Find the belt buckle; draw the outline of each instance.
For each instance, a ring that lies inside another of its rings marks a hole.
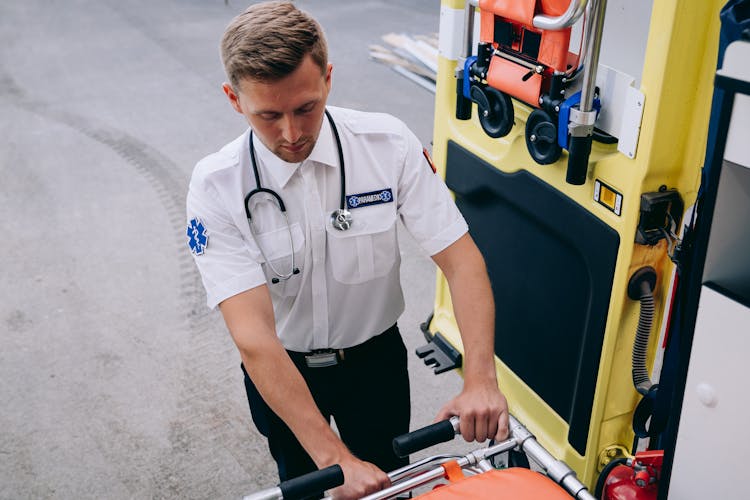
[[[333,349],[317,349],[319,350],[314,350],[309,354],[305,355],[305,359],[306,365],[310,368],[320,368],[334,366],[338,364],[339,360],[337,351]]]

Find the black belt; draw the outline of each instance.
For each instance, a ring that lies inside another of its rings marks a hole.
[[[298,365],[304,364],[309,368],[321,368],[335,366],[342,363],[347,360],[353,360],[360,356],[367,354],[367,351],[372,349],[393,335],[398,335],[398,330],[395,324],[394,325],[378,335],[358,345],[346,348],[338,349],[329,348],[323,349],[318,349],[308,352],[287,351],[291,359]]]

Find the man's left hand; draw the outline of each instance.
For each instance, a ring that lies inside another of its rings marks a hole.
[[[436,417],[436,421],[441,421],[457,415],[460,420],[460,433],[467,442],[477,441],[482,442],[488,439],[499,441],[507,439],[509,432],[508,425],[509,417],[506,399],[494,381],[479,384],[469,385],[465,384],[462,392],[443,407]]]

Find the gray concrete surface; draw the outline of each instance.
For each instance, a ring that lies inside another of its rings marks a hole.
[[[3,250],[0,281],[0,499],[161,498],[233,498],[276,483],[275,470],[261,438],[251,424],[240,376],[239,357],[218,313],[207,311],[202,287],[186,247],[184,232],[184,195],[194,163],[241,133],[246,124],[230,108],[219,88],[223,80],[217,46],[224,27],[247,3],[218,0],[73,0],[65,1],[0,1],[0,232]],[[331,104],[390,112],[404,119],[426,144],[431,140],[434,96],[385,67],[367,59],[367,45],[390,31],[424,34],[438,31],[439,0],[307,1],[297,3],[317,16],[327,31],[335,70]],[[403,278],[408,306],[400,322],[411,351],[423,342],[417,326],[431,312],[434,290],[434,266],[404,237]],[[412,357],[413,427],[430,423],[439,406],[461,387],[456,374],[435,376]]]

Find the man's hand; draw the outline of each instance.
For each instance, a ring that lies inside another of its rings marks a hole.
[[[509,434],[508,425],[509,418],[506,399],[493,379],[485,383],[472,385],[465,384],[461,393],[445,405],[437,415],[436,421],[444,420],[457,415],[460,419],[460,431],[463,438],[468,442],[476,441],[481,442],[491,438],[497,441],[506,440]]]
[[[331,496],[336,500],[343,500],[358,499],[362,497],[379,491],[390,486],[391,482],[386,474],[374,465],[370,463],[362,461],[351,455],[349,457],[341,460],[339,462],[344,474],[345,483],[341,486],[330,491]]]

